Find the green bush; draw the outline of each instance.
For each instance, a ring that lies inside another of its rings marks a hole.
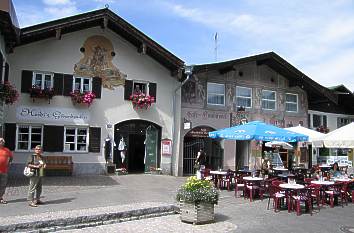
[[[188,178],[186,183],[181,186],[178,191],[176,197],[177,201],[182,201],[190,203],[201,202],[213,204],[217,204],[219,196],[218,192],[211,182],[206,180],[199,180],[194,176]]]

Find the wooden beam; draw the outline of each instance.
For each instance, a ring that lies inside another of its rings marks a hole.
[[[146,49],[147,47],[145,43],[141,43],[140,47],[138,48],[138,52],[144,55],[146,54]]]
[[[56,29],[56,39],[61,40],[61,28],[57,28],[59,29]]]

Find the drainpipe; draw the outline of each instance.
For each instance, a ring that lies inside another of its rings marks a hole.
[[[181,84],[174,90],[173,95],[173,100],[172,104],[173,112],[172,131],[172,135],[173,139],[177,139],[175,137],[175,130],[176,112],[176,95],[178,90],[181,89],[184,84],[192,77],[193,71],[193,65],[189,65],[191,66],[185,66],[184,68],[184,72],[187,76],[185,80],[181,82]],[[172,156],[174,156],[176,150],[174,148],[180,145],[176,145],[176,140],[173,141],[172,150]],[[178,166],[177,155],[175,155],[175,173],[178,169]],[[173,172],[173,167],[172,158],[171,161],[171,172]],[[175,175],[178,176],[178,173]]]

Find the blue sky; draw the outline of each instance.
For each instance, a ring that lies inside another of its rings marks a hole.
[[[271,51],[275,52],[310,77],[324,86],[332,86],[343,84],[354,92],[354,0],[294,0],[290,1],[278,0],[220,0],[216,1],[198,0],[179,1],[175,0],[34,0],[13,0],[20,26],[23,27],[101,8],[108,4],[110,9],[170,51],[183,60],[188,64],[200,64],[235,59]],[[217,56],[215,56],[215,46],[214,35],[218,32],[217,49]]]

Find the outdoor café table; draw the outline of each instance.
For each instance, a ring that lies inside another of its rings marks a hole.
[[[210,171],[210,174],[213,176],[214,182],[215,187],[219,187],[220,188],[222,177],[227,175],[229,173],[226,171],[219,171],[215,170],[217,171]]]
[[[348,182],[352,180],[353,179],[347,178],[333,178],[333,181],[338,182]]]
[[[311,181],[312,184],[317,184],[326,186],[331,185],[335,184],[334,183],[334,181],[325,181],[327,180],[322,181],[318,180]]]
[[[250,181],[261,181],[264,179],[261,177],[257,177],[247,176],[242,178],[245,180]]]
[[[288,208],[288,212],[291,212],[290,198],[290,194],[289,193],[293,192],[300,189],[304,189],[305,187],[305,186],[300,184],[296,184],[282,183],[284,184],[280,184],[279,187],[285,189],[287,201]]]

